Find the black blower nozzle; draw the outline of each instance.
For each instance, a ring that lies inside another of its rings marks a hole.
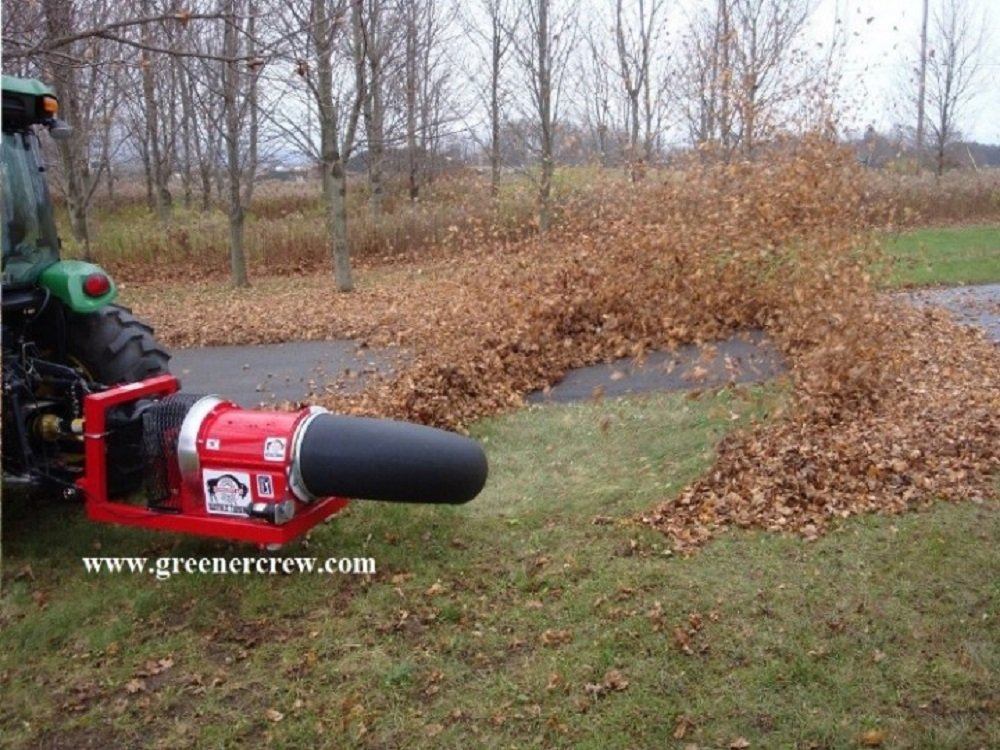
[[[304,428],[296,453],[297,471],[303,487],[315,497],[334,496],[408,503],[459,504],[470,501],[483,489],[488,473],[487,459],[481,447],[473,440],[451,432],[415,424],[379,419],[353,417],[323,413],[314,416]]]

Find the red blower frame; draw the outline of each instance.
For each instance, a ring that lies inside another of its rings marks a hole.
[[[206,396],[197,401],[186,416],[177,438],[177,459],[169,468],[169,499],[153,508],[109,499],[107,483],[107,414],[111,408],[143,399],[159,399],[178,392],[181,385],[175,376],[163,375],[84,397],[84,441],[85,475],[76,482],[84,496],[87,516],[97,521],[244,541],[264,545],[284,545],[344,508],[349,500],[339,496],[313,497],[301,482],[295,458],[299,443],[310,421],[325,410],[308,407],[297,412],[251,411],[218,397]]]

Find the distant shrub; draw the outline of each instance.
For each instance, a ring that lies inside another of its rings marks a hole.
[[[875,170],[866,170],[863,174],[863,182],[868,200],[885,208],[882,221],[900,226],[913,226],[996,221],[1000,219],[1000,168],[987,168],[977,171],[969,169],[952,170],[939,177],[930,172]]]

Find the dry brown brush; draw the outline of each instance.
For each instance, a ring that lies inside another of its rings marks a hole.
[[[403,185],[390,185],[379,220],[373,222],[364,187],[352,178],[348,198],[347,233],[355,265],[365,265],[421,259],[422,263],[452,252],[463,238],[520,238],[531,233],[530,221],[534,211],[530,182],[507,185],[497,205],[490,196],[488,181],[477,175],[455,170],[426,188],[420,201],[401,199]],[[172,221],[164,227],[152,214],[140,211],[137,199],[114,204],[103,203],[94,216],[95,258],[115,276],[135,282],[206,279],[225,280],[229,277],[229,233],[225,213],[219,205],[208,211],[177,206]],[[260,182],[248,214],[245,248],[252,281],[263,276],[298,276],[332,271],[330,240],[318,181],[298,182],[268,180]]]
[[[885,207],[883,221],[887,224],[904,227],[997,222],[1000,218],[1000,167],[978,169],[956,169],[939,176],[930,172],[908,173],[889,170],[864,170],[865,191],[872,204]]]

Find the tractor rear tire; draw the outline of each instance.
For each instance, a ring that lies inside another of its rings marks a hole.
[[[151,327],[135,318],[128,309],[117,305],[111,305],[93,313],[70,313],[67,322],[67,353],[73,363],[81,368],[87,378],[96,383],[110,385],[135,382],[168,372],[169,355],[155,339]],[[132,494],[141,488],[146,469],[141,420],[135,420],[134,424],[119,430],[109,438],[107,456],[107,492],[110,497],[119,498]]]
[[[155,339],[151,327],[135,318],[128,309],[117,305],[111,305],[93,313],[70,314],[67,327],[67,354],[81,365],[93,381],[105,385],[135,382],[157,375],[168,373],[169,355]]]

